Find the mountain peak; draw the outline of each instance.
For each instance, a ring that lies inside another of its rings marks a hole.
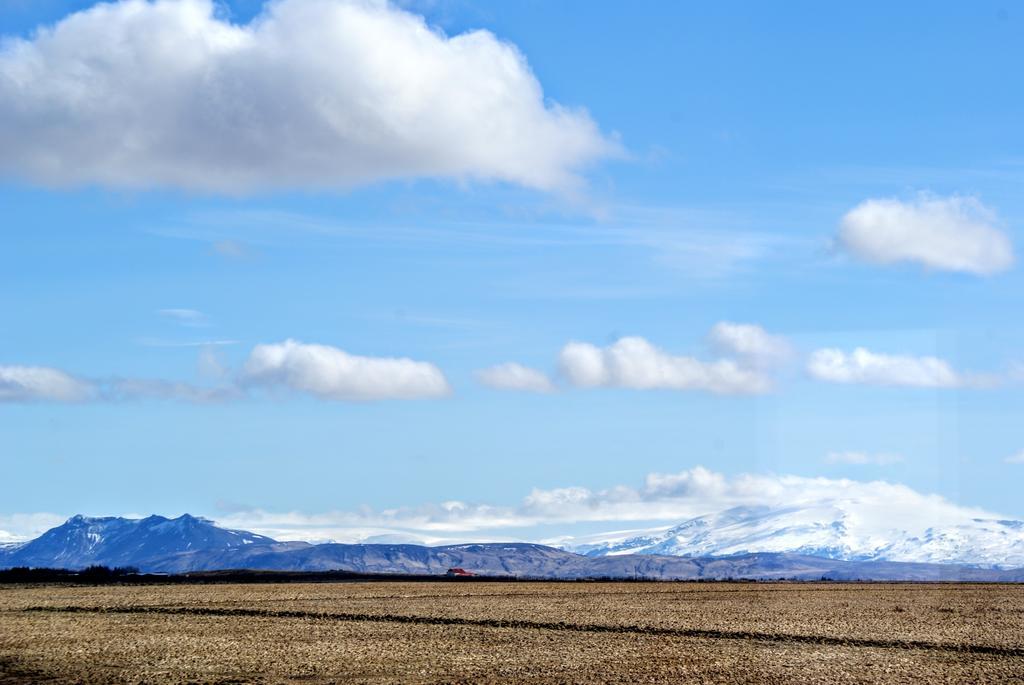
[[[140,520],[117,517],[92,518],[77,514],[33,541],[24,544],[9,554],[3,562],[10,565],[80,568],[95,564],[111,566],[145,566],[148,559],[163,558],[177,554],[187,554],[199,551],[225,552],[247,547],[260,548],[275,544],[276,540],[251,533],[220,528],[210,520],[188,514],[171,519],[155,514]]]
[[[116,517],[91,517],[80,514],[76,514],[65,521],[63,525],[68,526],[90,525],[107,521],[116,520]]]
[[[202,517],[195,516],[186,513],[174,519],[171,519],[171,521],[184,524],[197,525],[216,525],[212,520]]]
[[[961,518],[944,524],[895,529],[887,519],[865,520],[871,512],[848,501],[783,506],[734,508],[656,529],[621,531],[587,539],[590,544],[574,546],[587,556],[533,543],[479,543],[429,547],[407,544],[333,544],[283,543],[246,531],[220,528],[207,519],[185,514],[172,519],[155,515],[142,519],[73,517],[30,542],[0,546],[0,568],[18,566],[80,569],[91,565],[130,566],[146,571],[180,572],[239,568],[278,570],[348,570],[360,572],[440,573],[451,567],[469,568],[491,574],[516,574],[540,577],[774,577],[880,579],[927,579],[1024,580],[1024,569],[1018,572],[971,569],[935,564],[960,564],[993,569],[1024,566],[1024,521]]]
[[[180,527],[197,526],[216,526],[215,522],[204,517],[194,516],[188,513],[172,518],[166,517],[161,515],[153,514],[138,521],[142,525],[149,526],[163,524],[173,524]],[[121,519],[125,521],[131,519]]]
[[[850,561],[888,561],[962,564],[981,567],[1010,568],[1024,565],[1024,522],[970,518],[949,521],[940,526],[922,524],[901,526],[873,512],[871,503],[849,500],[826,500],[777,506],[737,507],[687,520],[673,527],[631,532],[631,536],[610,533],[606,536],[590,535],[576,543],[563,544],[564,548],[593,556],[635,554],[698,557],[759,553],[787,553]]]

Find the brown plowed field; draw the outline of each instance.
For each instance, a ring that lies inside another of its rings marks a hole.
[[[65,587],[0,587],[0,682],[538,682],[904,683],[909,682],[1024,683],[1024,585],[662,583],[375,583]]]

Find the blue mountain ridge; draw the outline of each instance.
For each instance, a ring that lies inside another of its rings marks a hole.
[[[155,515],[142,519],[74,517],[27,543],[0,549],[0,569],[19,566],[79,569],[90,565],[133,566],[145,572],[182,573],[198,571],[236,569],[305,571],[337,570],[368,573],[441,574],[455,565],[481,574],[564,579],[601,577],[661,579],[772,578],[860,580],[956,580],[1024,582],[1024,569],[996,570],[941,564],[841,560],[791,553],[755,553],[713,557],[685,557],[650,554],[625,554],[597,557],[583,555],[548,546],[528,543],[481,543],[432,547],[409,544],[357,544],[282,542],[250,532],[220,528],[209,520],[186,515],[171,519]]]
[[[207,520],[186,514],[174,519],[154,515],[141,519],[129,519],[117,517],[92,518],[78,515],[29,542],[6,551],[0,550],[0,564],[21,566],[80,568],[91,565],[124,566],[138,566],[147,564],[151,560],[193,550],[203,550],[208,552],[232,550],[251,545],[264,546],[276,544],[274,540],[257,534],[220,528]]]

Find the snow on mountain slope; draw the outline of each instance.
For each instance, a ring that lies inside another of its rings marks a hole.
[[[33,540],[5,553],[0,561],[6,566],[39,566],[79,568],[93,564],[113,566],[135,566],[148,559],[191,550],[228,550],[251,546],[273,545],[275,540],[248,532],[220,528],[207,520],[186,514],[174,519],[154,515],[143,519],[128,519],[116,517],[91,518],[77,515]]]
[[[854,561],[871,560],[962,564],[990,568],[1014,568],[1024,566],[1024,522],[966,517],[932,523],[925,517],[910,518],[886,516],[871,504],[853,500],[830,500],[790,506],[740,506],[688,520],[674,527],[652,529],[627,537],[617,533],[561,542],[564,548],[590,556],[637,554],[684,556],[715,556],[759,552],[783,552]]]
[[[783,559],[785,577],[796,576],[790,562],[816,557],[858,564],[901,562],[972,566],[984,569],[1024,569],[1024,522],[981,516],[974,510],[951,507],[944,500],[919,498],[903,503],[892,497],[881,506],[879,500],[853,497],[774,505],[743,505],[687,520],[677,525],[558,540],[558,547],[590,557],[594,564],[578,566],[579,574],[628,575],[630,567],[648,577],[687,577],[671,557],[700,558],[771,554]],[[475,558],[483,567],[538,574],[568,573],[563,562],[550,558],[542,564],[531,556],[545,557],[549,548],[522,544],[458,545],[431,548],[406,544],[311,545],[304,542],[278,543],[266,536],[218,527],[207,520],[186,515],[173,519],[156,516],[140,519],[74,517],[29,542],[0,548],[0,568],[15,566],[79,568],[95,564],[168,571],[221,568],[322,569],[378,570],[414,568],[426,550],[441,550],[448,554],[481,554],[491,561]],[[847,570],[855,577],[898,577],[903,571],[878,569]],[[394,555],[413,554],[399,565]],[[433,565],[446,563],[448,556]]]

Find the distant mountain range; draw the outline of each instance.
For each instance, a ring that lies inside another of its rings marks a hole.
[[[738,507],[688,520],[676,526],[561,540],[559,546],[589,556],[645,554],[694,557],[732,555],[746,553],[789,553],[849,561],[889,561],[963,565],[995,569],[1024,568],[1024,522],[1020,521],[962,517],[938,526],[909,528],[858,501],[831,500],[810,505]]]
[[[187,515],[172,520],[158,515],[136,520],[114,517],[91,518],[77,515],[30,542],[0,550],[0,565],[12,566],[80,568],[90,565],[125,566],[144,566],[155,560],[198,551],[205,553],[228,552],[251,546],[265,547],[278,544],[272,539],[251,533],[220,528],[208,520]]]
[[[208,570],[241,569],[314,571],[337,570],[370,573],[441,574],[453,566],[484,574],[547,578],[576,578],[599,577],[673,579],[759,578],[831,579],[1024,581],[1024,569],[1009,570],[944,564],[835,559],[820,555],[779,551],[679,557],[663,553],[684,540],[696,539],[691,530],[707,531],[708,522],[683,524],[654,536],[628,538],[620,542],[591,547],[583,554],[544,545],[521,543],[496,543],[453,545],[435,547],[407,544],[311,544],[303,542],[281,542],[245,531],[222,529],[206,519],[185,515],[171,520],[157,515],[142,519],[74,517],[32,541],[0,548],[0,568],[20,566],[78,569],[91,565],[134,566],[145,572],[179,573]],[[731,520],[741,521],[746,517],[734,515]],[[814,551],[831,551],[828,546]]]

